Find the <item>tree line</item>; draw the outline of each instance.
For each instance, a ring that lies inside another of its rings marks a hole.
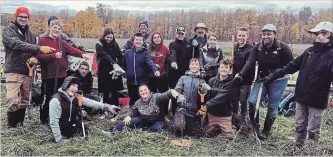
[[[177,26],[182,25],[186,28],[187,35],[190,36],[194,34],[194,28],[197,23],[204,22],[209,29],[209,32],[213,32],[217,34],[220,41],[227,41],[231,40],[231,35],[235,34],[240,27],[248,27],[250,35],[250,40],[257,42],[260,38],[260,30],[265,24],[270,23],[276,25],[279,38],[287,43],[310,43],[312,40],[307,30],[322,21],[332,21],[333,13],[332,8],[314,11],[309,7],[304,7],[298,11],[290,7],[280,10],[274,5],[268,5],[261,11],[254,9],[240,8],[242,9],[229,9],[217,7],[209,11],[189,10],[180,10],[151,12],[146,18],[142,15],[123,10],[117,10],[108,5],[101,3],[97,3],[96,7],[87,7],[87,9],[74,13],[67,10],[62,10],[58,12],[39,10],[33,10],[31,14],[31,19],[30,24],[32,32],[37,35],[41,34],[47,30],[47,20],[50,15],[55,15],[63,21],[64,25],[63,31],[71,37],[88,38],[99,38],[102,32],[105,27],[111,27],[115,34],[116,38],[127,38],[138,31],[138,24],[145,19],[149,22],[149,31],[158,31],[163,35],[165,39],[171,39],[175,38],[175,31]],[[9,15],[5,16],[0,17],[2,25],[8,24]]]

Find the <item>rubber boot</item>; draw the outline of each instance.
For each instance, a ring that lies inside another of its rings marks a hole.
[[[250,103],[249,104],[249,117],[250,121],[248,126],[250,134],[256,134],[258,136],[260,126],[259,121],[259,111],[258,113],[256,117],[257,118],[254,118],[255,110],[255,105]]]
[[[9,128],[14,127],[14,128],[17,127],[18,121],[18,116],[19,110],[12,112],[7,112],[7,116],[8,126]]]
[[[23,123],[24,121],[26,108],[22,109],[20,109],[19,108],[17,117],[18,119],[18,124],[21,126],[23,126]]]
[[[269,135],[273,124],[276,118],[268,117],[267,116],[264,123],[264,127],[262,132],[259,137],[260,140],[264,140],[268,138]]]

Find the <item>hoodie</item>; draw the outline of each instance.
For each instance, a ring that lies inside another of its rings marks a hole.
[[[84,95],[89,94],[92,92],[93,80],[93,79],[92,75],[90,71],[88,73],[85,77],[82,77],[79,71],[80,70],[76,70],[72,76],[79,78],[81,82],[80,90],[82,90],[84,94]]]
[[[59,88],[57,93],[54,95],[49,104],[51,106],[49,107],[50,125],[51,129],[56,142],[60,141],[62,139],[62,135],[61,130],[66,129],[66,126],[71,126],[74,124],[80,124],[80,120],[79,122],[76,117],[80,114],[77,112],[79,112],[78,108],[79,108],[76,97],[70,97],[63,89],[63,87],[67,87],[70,82],[70,81],[65,80],[62,86],[62,88]],[[83,97],[83,98],[82,102],[84,106],[95,109],[104,109],[105,105],[103,103],[99,102]]]
[[[186,99],[186,103],[185,106],[180,106],[180,107],[185,109],[185,113],[186,115],[194,118],[197,112],[200,107],[200,97],[198,91],[199,85],[205,83],[205,80],[200,77],[200,72],[194,74],[189,71],[187,71],[184,76],[181,77],[178,82],[175,88],[180,94],[177,99],[184,98]]]
[[[155,32],[151,34],[150,43],[151,43],[148,48],[148,51],[151,55],[154,62],[154,63],[159,65],[160,76],[164,76],[167,75],[167,70],[169,61],[170,53],[168,49],[164,44],[163,46],[163,39],[160,33],[156,32]],[[155,34],[159,34],[161,38],[161,43],[157,45],[153,43],[153,37]],[[152,73],[150,73],[149,77],[157,77]]]

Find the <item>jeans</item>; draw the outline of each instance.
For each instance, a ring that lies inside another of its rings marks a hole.
[[[132,128],[147,128],[147,131],[152,132],[158,132],[162,131],[164,124],[163,126],[163,122],[160,121],[150,120],[140,117],[133,117],[131,120],[130,124],[128,126]],[[118,124],[115,129],[118,131],[122,131],[125,126],[126,126],[124,122],[122,122]]]
[[[278,105],[286,87],[288,82],[288,78],[283,78],[285,79],[276,80],[269,84],[263,86],[262,91],[262,93],[260,103],[261,103],[263,99],[267,94],[269,99],[268,102],[268,108],[266,116],[268,118],[276,118],[278,115]],[[253,112],[254,112],[255,105],[257,100],[259,91],[260,85],[258,81],[256,81],[250,95],[249,102],[249,104],[252,109],[249,110]],[[250,118],[253,118],[254,114],[255,113],[250,113]]]
[[[128,94],[130,98],[130,106],[132,107],[134,104],[140,97],[138,93],[139,93],[138,89],[139,85],[135,85],[127,84],[128,90]]]

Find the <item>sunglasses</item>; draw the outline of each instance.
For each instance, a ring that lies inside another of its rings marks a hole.
[[[20,18],[24,19],[28,19],[30,17],[26,16],[17,16]]]
[[[318,36],[320,34],[326,34],[328,32],[324,31],[320,31],[318,32],[317,32],[312,33],[316,36]]]

